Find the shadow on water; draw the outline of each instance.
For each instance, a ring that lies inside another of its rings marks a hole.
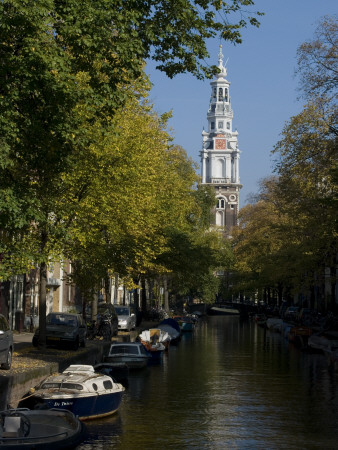
[[[303,353],[291,345],[279,334],[266,331],[249,321],[240,321],[238,317],[216,316],[201,320],[193,333],[185,333],[179,345],[171,347],[160,364],[130,375],[121,407],[117,415],[88,423],[88,438],[77,448],[82,450],[99,449],[223,449],[256,449],[337,449],[338,415],[337,374],[329,371],[324,356]]]

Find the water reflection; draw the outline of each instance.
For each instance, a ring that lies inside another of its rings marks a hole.
[[[117,415],[103,420],[88,423],[89,436],[79,449],[182,449],[236,448],[301,449],[337,449],[336,438],[338,429],[337,398],[337,375],[329,371],[324,356],[303,353],[290,345],[281,335],[267,332],[250,322],[242,322],[236,317],[208,317],[200,323],[194,333],[186,333],[177,347],[172,347],[160,365],[153,366],[130,377],[121,408]]]

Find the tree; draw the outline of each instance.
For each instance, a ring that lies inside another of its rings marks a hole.
[[[338,41],[338,29],[337,18],[334,16],[326,16],[320,20],[316,30],[312,41],[301,44],[297,50],[298,62],[298,66],[296,72],[300,77],[300,84],[299,89],[305,98],[310,99],[317,98],[325,96],[326,100],[332,100],[333,102],[337,95],[336,91],[338,80],[337,53]]]
[[[126,276],[138,283],[140,274],[165,273],[166,269],[157,263],[156,258],[167,246],[167,230],[174,226],[178,228],[186,227],[187,222],[197,222],[194,218],[198,211],[194,198],[194,185],[198,178],[195,171],[195,166],[180,147],[170,146],[170,135],[165,131],[166,117],[158,117],[146,101],[140,102],[132,96],[123,109],[115,114],[112,124],[111,132],[78,163],[78,170],[64,178],[68,184],[68,203],[72,204],[72,210],[76,212],[76,217],[70,224],[68,231],[67,256],[77,262],[74,280],[88,290],[86,277],[81,275],[90,269],[94,279],[100,280],[104,272],[117,273],[127,282]],[[86,187],[87,195],[80,203],[76,205],[77,191],[82,191]],[[94,268],[91,260],[95,260]]]
[[[284,295],[306,293],[311,292],[312,306],[315,291],[324,283],[324,267],[331,267],[331,274],[336,264],[337,246],[337,154],[336,150],[337,128],[337,109],[335,101],[337,80],[337,23],[335,17],[322,19],[316,31],[314,40],[301,45],[298,50],[298,67],[296,73],[300,74],[300,90],[308,102],[300,113],[289,120],[285,125],[280,138],[272,152],[277,158],[275,166],[276,177],[263,182],[261,191],[255,203],[242,209],[240,213],[240,225],[234,234],[236,260],[241,280],[257,287],[278,286]],[[321,300],[326,295],[321,291]],[[334,299],[333,288],[330,299]]]
[[[3,254],[1,277],[5,278],[34,264],[40,264],[41,280],[40,313],[41,346],[44,344],[45,288],[46,268],[50,258],[61,252],[63,239],[67,234],[66,226],[73,216],[63,208],[57,211],[55,204],[64,194],[62,178],[74,168],[74,160],[80,159],[89,146],[96,144],[98,135],[102,138],[108,133],[115,110],[124,103],[130,91],[126,88],[140,76],[146,57],[151,56],[160,63],[158,67],[170,76],[187,70],[197,76],[210,73],[211,69],[202,65],[200,61],[207,56],[205,40],[216,33],[233,42],[240,42],[240,29],[248,22],[241,17],[237,23],[231,24],[216,19],[216,14],[222,11],[229,15],[240,11],[242,6],[252,5],[252,0],[235,0],[229,5],[185,1],[179,5],[165,2],[142,3],[101,0],[68,1],[58,0],[36,1],[29,5],[18,0],[4,0],[0,5],[0,59],[0,142],[2,150],[0,160],[0,206],[2,211],[0,225],[4,239],[0,250]],[[86,194],[86,187],[77,193],[79,202]],[[249,16],[247,20],[254,25],[258,25],[256,18]]]

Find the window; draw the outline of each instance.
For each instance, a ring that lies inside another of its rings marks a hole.
[[[218,226],[222,226],[226,225],[224,223],[224,212],[222,211],[217,211],[216,216],[216,225]]]
[[[211,122],[211,130],[214,130],[215,126],[215,123],[213,122]]]
[[[73,390],[83,390],[83,386],[79,384],[73,383],[69,383],[47,382],[43,384],[42,383],[41,389],[61,389],[61,388]]]
[[[230,122],[227,122],[227,129],[230,130]]]
[[[225,202],[224,198],[219,198],[217,204],[217,208],[220,209],[224,209],[225,207]]]
[[[225,89],[224,92],[224,101],[227,102],[228,102],[228,89]]]
[[[223,129],[224,124],[223,121],[219,121],[218,123],[218,127],[219,129]]]
[[[218,100],[221,101],[223,100],[223,89],[221,88],[219,88],[219,91]]]
[[[105,389],[112,389],[113,387],[112,382],[108,380],[104,380],[106,381],[103,381],[103,385]]]
[[[215,86],[213,89],[213,97],[216,98],[217,94],[217,90]]]

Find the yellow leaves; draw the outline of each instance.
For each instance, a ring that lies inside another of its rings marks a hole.
[[[91,79],[91,78],[88,72],[80,71],[75,75],[75,79],[79,86],[80,87],[84,87],[88,84]]]

